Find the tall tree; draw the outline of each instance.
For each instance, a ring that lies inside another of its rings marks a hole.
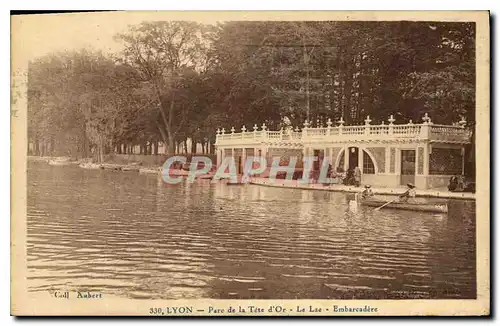
[[[192,22],[171,22],[159,21],[157,22],[144,22],[137,26],[130,27],[127,33],[117,35],[117,39],[124,43],[125,48],[122,54],[122,61],[126,64],[136,68],[139,72],[145,87],[149,87],[148,93],[155,97],[156,105],[152,108],[158,111],[161,118],[157,122],[157,128],[170,152],[174,152],[174,140],[183,127],[187,122],[187,111],[189,107],[178,105],[181,101],[178,95],[178,90],[182,88],[183,74],[186,71],[199,69],[206,61],[204,47],[204,29],[202,25]]]

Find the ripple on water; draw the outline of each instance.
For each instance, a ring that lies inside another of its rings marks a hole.
[[[376,211],[362,207],[355,213],[349,211],[345,194],[253,186],[233,187],[205,182],[191,184],[167,185],[155,176],[117,173],[79,169],[75,167],[48,168],[43,164],[30,164],[28,171],[28,279],[30,291],[47,291],[53,289],[94,290],[119,296],[140,299],[221,298],[318,298],[360,299],[381,298],[475,298],[475,221],[474,204],[457,201],[451,202],[448,216],[389,210]]]

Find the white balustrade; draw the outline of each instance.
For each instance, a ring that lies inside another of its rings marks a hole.
[[[470,132],[462,127],[460,126],[438,125],[430,125],[430,137],[437,140],[456,141],[463,141],[467,140],[470,136]]]
[[[373,135],[389,135],[389,127],[384,125],[380,125],[382,126],[371,126],[370,129],[370,134]]]
[[[342,135],[364,135],[365,133],[365,126],[343,126],[342,131]]]
[[[420,125],[409,124],[407,125],[393,125],[393,134],[396,138],[399,137],[417,137],[420,133]]]
[[[307,131],[307,137],[322,137],[326,136],[327,132],[327,128],[308,128]]]
[[[279,131],[268,131],[267,134],[269,139],[280,139],[281,137],[281,132]]]
[[[253,144],[258,145],[265,141],[272,142],[290,142],[301,143],[310,140],[319,141],[323,140],[328,141],[340,141],[344,142],[355,141],[370,141],[380,139],[394,141],[412,138],[416,139],[466,143],[470,141],[470,136],[471,132],[464,127],[466,122],[462,119],[460,125],[437,125],[432,123],[428,115],[424,116],[423,123],[419,124],[410,123],[397,125],[392,114],[388,120],[390,124],[370,125],[371,120],[368,116],[364,125],[345,126],[342,117],[338,122],[338,126],[332,126],[333,122],[329,119],[326,123],[327,127],[311,127],[310,122],[306,121],[302,132],[297,128],[288,130],[270,131],[264,123],[262,126],[262,130],[258,130],[257,124],[253,126],[253,131],[247,131],[243,125],[241,133],[235,133],[234,127],[230,129],[231,133],[226,134],[224,128],[216,130],[216,145],[223,145]]]
[[[254,139],[255,135],[253,133],[249,133],[245,132],[244,134],[243,132],[243,136],[242,139]]]

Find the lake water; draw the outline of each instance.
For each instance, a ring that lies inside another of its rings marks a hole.
[[[356,212],[349,208],[348,195],[341,193],[265,187],[255,185],[229,186],[201,180],[193,184],[166,185],[155,175],[97,170],[86,170],[75,167],[50,166],[44,163],[30,163],[28,170],[28,283],[30,291],[66,290],[93,291],[126,298],[155,299],[204,298],[310,299],[476,298],[475,245],[475,208],[473,202],[449,201],[449,214],[435,214],[359,207]]]

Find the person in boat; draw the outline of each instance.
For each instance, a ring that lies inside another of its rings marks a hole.
[[[448,186],[448,190],[451,191],[455,191],[457,187],[458,181],[457,183],[457,178],[456,176],[452,176],[450,179]]]
[[[405,202],[410,201],[408,200],[413,201],[416,196],[416,192],[415,187],[412,183],[408,183],[407,185],[407,189],[403,194],[399,196],[400,201]]]
[[[372,190],[370,185],[365,185],[365,189],[361,192],[361,195],[362,199],[367,199],[374,196],[374,194]]]
[[[458,175],[456,179],[457,181],[457,185],[455,191],[462,192],[464,191],[465,185],[465,179],[463,175]]]

